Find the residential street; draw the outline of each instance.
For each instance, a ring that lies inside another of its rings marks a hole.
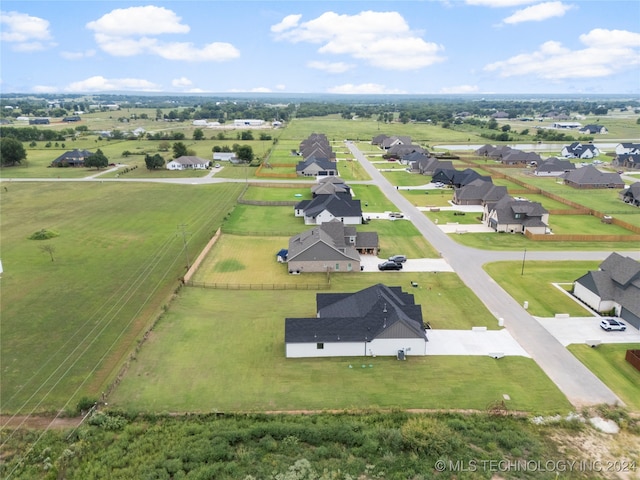
[[[410,217],[416,227],[450,265],[468,287],[473,290],[495,317],[504,319],[504,325],[512,336],[554,382],[573,405],[580,406],[606,403],[610,404],[623,403],[612,391],[578,360],[550,333],[520,305],[513,300],[482,268],[483,264],[499,260],[522,260],[524,252],[482,251],[463,246],[450,239],[444,232],[398,192],[396,188],[374,167],[353,143],[347,141],[346,145],[387,197],[397,206],[397,210]],[[610,252],[538,252],[526,253],[527,260],[604,260]],[[627,254],[636,258],[640,252],[634,254]]]

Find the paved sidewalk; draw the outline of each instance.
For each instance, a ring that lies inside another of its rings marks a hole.
[[[587,317],[558,317],[546,318],[534,317],[540,324],[564,346],[572,344],[590,344],[594,341],[602,343],[636,343],[640,344],[640,331],[639,331],[627,323],[627,331],[604,331],[598,326],[602,317],[596,316],[591,316]]]

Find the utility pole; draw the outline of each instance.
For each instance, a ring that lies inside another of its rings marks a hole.
[[[190,268],[190,263],[188,251],[187,244],[186,236],[188,232],[185,231],[186,224],[181,224],[177,227],[181,229],[181,232],[183,240],[183,248],[185,253],[187,268],[186,266],[187,272]]]
[[[521,276],[523,276],[524,272],[525,263],[526,255],[526,248],[524,249],[523,258],[521,272]]]

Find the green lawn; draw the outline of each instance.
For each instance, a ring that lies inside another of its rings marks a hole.
[[[640,372],[625,360],[626,349],[640,349],[640,344],[601,344],[595,349],[583,344],[573,344],[568,346],[569,350],[624,401],[631,410],[640,411]]]
[[[412,189],[410,190],[402,189],[398,191],[416,206],[433,206],[437,207],[450,206],[450,202],[453,197],[453,189],[438,189],[436,190],[432,189],[428,190],[424,189]]]
[[[566,399],[532,360],[518,357],[505,358],[499,362],[487,357],[410,357],[407,362],[399,362],[393,358],[285,359],[283,338],[285,317],[314,315],[314,292],[231,291],[185,288],[163,318],[110,400],[110,405],[149,411],[243,411],[363,408],[373,407],[422,408],[467,408],[483,410],[506,394],[510,395],[509,408],[537,412],[565,412],[572,409]],[[238,315],[238,305],[242,305],[243,315]]]
[[[392,211],[396,209],[395,205],[388,199],[376,185],[363,185],[355,184],[350,186],[355,198],[361,201],[361,207],[365,216],[367,212],[379,212]]]
[[[273,186],[268,187],[255,185],[250,185],[242,197],[246,200],[267,201],[299,201],[312,198],[311,191],[309,187],[291,185]]]
[[[520,234],[494,233],[472,233],[474,234],[460,235],[452,234],[451,238],[460,243],[470,247],[491,250],[545,250],[554,251],[583,250],[587,251],[592,250],[622,251],[627,250],[637,250],[638,246],[635,241],[623,242],[585,242],[569,241],[555,242],[551,241],[539,242],[527,239],[524,235]]]
[[[295,217],[294,214],[293,206],[254,206],[238,204],[234,208],[232,212],[225,220],[222,227],[224,232],[244,235],[251,234],[255,235],[280,236],[284,235],[289,236],[296,234],[311,228],[309,225],[305,225],[302,217]]]
[[[424,185],[430,183],[431,179],[430,177],[414,173],[410,173],[405,170],[401,170],[397,171],[387,172],[382,172],[382,174],[392,185],[401,186],[419,186]]]
[[[590,315],[590,311],[556,288],[552,283],[571,283],[589,271],[597,269],[599,262],[553,262],[527,261],[525,256],[524,269],[523,262],[496,262],[483,266],[486,272],[521,305],[526,300],[529,304],[528,310],[531,315],[542,317],[552,317],[557,313],[567,313],[573,316],[581,316]]]
[[[176,287],[189,259],[201,249],[215,231],[239,194],[241,184],[186,186],[153,184],[81,183],[77,182],[27,183],[13,182],[0,197],[1,216],[0,221],[3,271],[2,275],[0,357],[3,370],[1,378],[2,397],[0,406],[3,412],[51,411],[75,406],[73,399],[83,395],[99,395],[125,357],[133,348],[142,331],[153,321]],[[59,236],[45,241],[27,240],[30,235],[42,228],[56,232]],[[48,252],[42,250],[42,245],[51,247],[54,261]],[[180,225],[184,225],[186,251]]]

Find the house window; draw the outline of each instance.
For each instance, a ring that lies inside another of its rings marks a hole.
[[[352,264],[350,263],[348,263],[347,267],[348,271],[351,271],[352,269]]]
[[[519,219],[522,218],[522,214],[520,213],[516,213],[514,216],[515,219]]]
[[[337,263],[335,265],[335,269],[337,272],[340,268],[340,265],[341,264]]]
[[[317,343],[316,347],[319,351],[320,350],[324,349],[324,343]]]

